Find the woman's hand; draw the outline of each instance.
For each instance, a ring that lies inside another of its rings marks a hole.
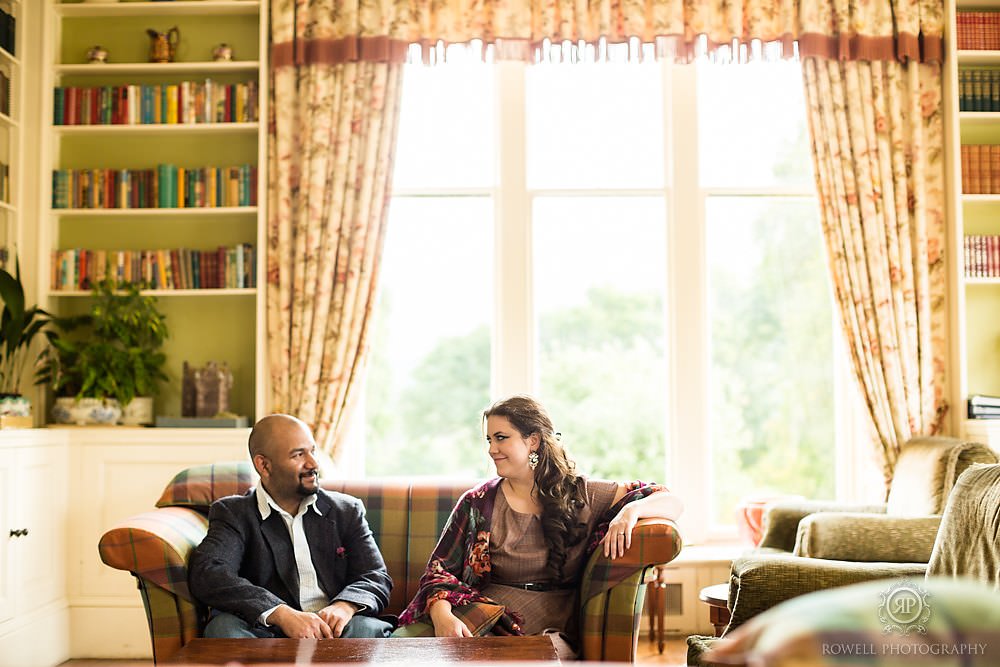
[[[624,555],[631,545],[631,538],[632,532],[639,518],[633,502],[622,509],[609,524],[608,531],[602,540],[604,557],[609,557],[613,560]]]
[[[472,637],[472,633],[466,625],[452,613],[452,604],[446,600],[439,599],[431,605],[429,612],[433,624],[436,637]]]

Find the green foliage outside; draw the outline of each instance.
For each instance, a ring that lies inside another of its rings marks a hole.
[[[733,522],[733,508],[743,496],[761,493],[789,493],[814,498],[834,497],[834,422],[832,312],[819,228],[813,201],[777,204],[745,224],[751,225],[751,244],[744,251],[758,260],[757,268],[749,277],[717,265],[709,277],[713,285],[710,315],[712,331],[712,368],[709,416],[712,431],[714,500],[713,517],[719,523]]]

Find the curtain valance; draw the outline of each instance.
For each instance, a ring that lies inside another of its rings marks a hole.
[[[274,0],[272,16],[272,64],[278,66],[358,61],[403,62],[411,44],[420,44],[426,52],[437,44],[468,43],[477,40],[494,47],[497,58],[537,60],[544,44],[568,44],[571,50],[589,45],[635,42],[654,46],[657,56],[687,61],[697,55],[699,47],[712,53],[723,46],[730,54],[755,42],[778,45],[784,56],[790,56],[797,42],[798,55],[843,60],[936,62],[941,60],[944,13],[943,0],[342,0],[332,4],[324,0]]]

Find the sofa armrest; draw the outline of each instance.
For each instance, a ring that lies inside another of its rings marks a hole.
[[[581,618],[580,627],[582,658],[587,661],[634,662],[644,597],[647,570],[653,566],[670,562],[681,552],[682,543],[676,524],[666,519],[645,519],[638,521],[633,531],[631,546],[624,556],[615,560],[605,557],[600,546],[590,557],[585,568],[581,584],[580,604]]]
[[[727,634],[750,618],[786,600],[812,592],[876,579],[908,577],[923,578],[927,565],[918,563],[863,563],[800,557],[782,554],[778,555],[745,555],[733,560],[730,580],[729,603],[731,618],[729,625],[726,629]]]
[[[165,507],[130,517],[106,532],[100,540],[99,550],[102,561],[111,567],[131,572],[136,576],[167,590],[185,600],[192,601],[187,582],[187,564],[191,553],[207,534],[208,518],[194,510],[181,507]]]
[[[604,556],[601,545],[592,553],[586,565],[581,582],[581,605],[591,598],[613,587],[638,571],[644,571],[647,567],[668,563],[678,556],[682,547],[681,538],[675,522],[664,519],[645,519],[638,521],[633,531],[631,545],[625,555],[614,560]]]
[[[807,516],[800,522],[794,553],[803,557],[862,562],[928,563],[941,520],[941,516],[913,517],[902,517],[879,514],[837,513],[818,513]]]
[[[808,515],[821,512],[885,513],[885,505],[868,505],[839,503],[832,501],[786,501],[778,502],[768,507],[764,515],[764,531],[759,548],[772,549],[791,553],[794,549],[799,522]]]

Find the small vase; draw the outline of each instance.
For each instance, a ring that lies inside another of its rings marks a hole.
[[[72,397],[56,398],[52,411],[52,415],[56,422],[62,424],[91,425],[106,425],[115,424],[121,416],[121,409],[117,401],[113,399],[103,399],[88,398],[76,399]]]
[[[154,419],[153,398],[148,396],[143,397],[136,397],[123,408],[122,408],[121,423],[125,425],[137,426],[150,425],[154,424]]]

